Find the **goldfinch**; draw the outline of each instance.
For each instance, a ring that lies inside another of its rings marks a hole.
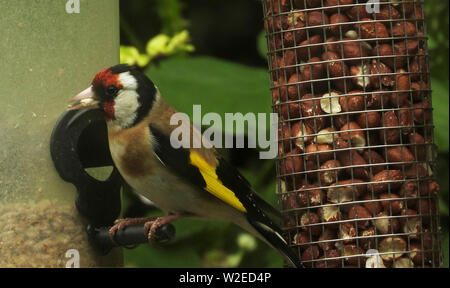
[[[230,165],[212,148],[173,148],[170,139],[171,132],[178,126],[170,125],[170,119],[177,111],[162,99],[159,89],[136,67],[121,64],[104,69],[97,74],[88,88],[70,100],[69,110],[88,109],[99,109],[103,111],[108,131],[109,147],[113,161],[124,179],[136,192],[152,201],[157,206],[170,214],[156,218],[120,219],[110,230],[112,236],[118,230],[130,225],[144,223],[150,240],[157,228],[167,223],[183,217],[191,217],[231,221],[258,237],[280,252],[293,267],[301,267],[300,261],[282,236],[282,231],[270,217],[281,217],[280,213],[253,191],[249,183],[235,168]],[[202,137],[200,132],[191,124],[189,128],[192,137]]]

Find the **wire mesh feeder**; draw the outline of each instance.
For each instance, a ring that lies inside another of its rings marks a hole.
[[[288,220],[284,225],[286,236],[306,267],[439,267],[442,261],[440,251],[437,197],[439,186],[433,179],[434,156],[433,128],[426,34],[422,1],[411,1],[311,0],[264,0],[265,25],[269,50],[269,63],[274,111],[280,114],[279,133],[279,155],[277,163],[278,186],[283,212]]]

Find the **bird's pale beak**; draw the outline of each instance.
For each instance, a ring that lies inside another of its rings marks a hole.
[[[69,102],[67,109],[68,110],[74,110],[98,108],[99,106],[99,102],[95,95],[92,85],[90,87],[81,92],[73,98],[67,102]]]

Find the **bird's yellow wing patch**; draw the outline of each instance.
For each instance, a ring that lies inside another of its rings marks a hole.
[[[190,151],[190,161],[192,165],[196,166],[199,170],[206,183],[205,191],[207,191],[236,209],[243,212],[247,212],[245,208],[241,202],[236,196],[234,192],[229,189],[225,186],[223,184],[216,173],[216,167],[211,165],[200,155],[194,151]]]

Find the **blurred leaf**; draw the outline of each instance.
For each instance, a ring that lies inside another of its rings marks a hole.
[[[146,46],[146,50],[147,54],[151,57],[154,57],[159,54],[165,54],[168,52],[166,46],[167,48],[169,41],[170,43],[170,38],[168,35],[164,34],[158,34],[149,40]]]
[[[449,25],[449,1],[435,0],[424,0],[425,7],[427,28],[427,35],[430,39],[429,44],[430,61],[431,72],[433,77],[445,80],[448,79],[449,67],[448,62],[449,58],[448,54],[449,46],[449,29],[447,28]]]
[[[428,48],[431,50],[436,48],[437,46],[438,48],[438,43],[435,41],[433,37],[430,37],[427,42]]]
[[[146,54],[141,54],[137,48],[133,46],[120,46],[120,63],[125,63],[129,65],[137,65],[141,67],[144,67],[148,65],[150,61],[156,61],[163,57],[182,55],[195,50],[194,46],[190,44],[190,38],[188,30],[183,30],[171,37],[165,34],[159,34],[150,39],[147,43],[145,48]]]
[[[204,220],[196,219],[190,219],[186,218],[188,219],[180,219],[180,220],[173,223],[176,229],[176,237],[177,241],[180,240],[182,241],[183,238],[189,237],[194,234],[200,232],[208,227],[213,227],[216,225],[222,225],[223,222],[208,221]]]
[[[190,40],[190,36],[188,31],[187,30],[183,30],[173,36],[168,45],[168,49],[169,51],[180,52],[192,52],[195,50],[193,45],[187,44]]]
[[[439,201],[440,210],[441,216],[449,216],[448,199],[449,183],[448,174],[449,168],[448,157],[448,153],[444,153],[440,152],[436,160],[437,164],[436,174],[436,178],[440,186]]]
[[[231,254],[226,257],[224,267],[231,268],[233,268],[238,267],[241,262],[244,255],[244,253],[243,251],[239,251],[234,254]]]
[[[208,251],[204,255],[203,259],[203,263],[204,267],[212,268],[213,267],[224,267],[226,264],[226,254],[221,250],[216,249],[212,249]]]
[[[165,57],[183,53],[188,52],[192,52],[195,50],[193,45],[189,44],[190,38],[188,30],[184,30],[179,32],[172,37],[165,34],[159,34],[149,40],[146,46],[146,51],[151,60],[157,57],[165,56]]]
[[[266,70],[240,65],[209,57],[192,57],[186,58],[178,57],[163,61],[159,67],[150,67],[146,73],[159,88],[164,99],[180,111],[187,114],[192,118],[193,104],[201,104],[202,115],[211,112],[219,113],[223,121],[222,126],[224,127],[224,114],[240,112],[244,115],[249,112],[260,113],[271,113],[271,105],[269,91],[268,75]],[[233,129],[225,129],[225,132],[232,133]]]
[[[449,235],[448,230],[445,231],[447,232],[443,234],[441,242],[443,256],[444,260],[443,267],[448,268],[449,268]]]
[[[258,43],[258,51],[262,58],[266,59],[268,51],[266,35],[265,30],[262,30],[259,34],[257,39]]]
[[[142,67],[147,65],[151,58],[147,55],[139,53],[138,49],[132,46],[120,46],[120,63],[125,63],[129,65],[137,65]]]
[[[194,249],[186,243],[179,242],[175,245],[168,245],[160,246],[156,244],[149,247],[148,245],[141,245],[134,249],[124,249],[124,258],[127,267],[135,267],[150,268],[154,267],[165,268],[171,268],[175,267],[179,268],[200,267],[201,263],[201,259]]]
[[[439,204],[440,214],[443,215],[444,215],[448,216],[449,214],[449,209],[447,203],[441,200],[440,199]]]
[[[433,119],[435,126],[435,142],[438,146],[440,151],[449,151],[449,84],[448,79],[445,81],[433,78],[432,81],[432,87],[433,93],[432,99],[434,111],[433,115],[434,115]]]
[[[275,250],[273,249],[269,249],[265,255],[266,263],[269,264],[265,267],[270,268],[278,268],[283,267],[283,259],[281,255]]]
[[[239,248],[240,248],[245,251],[252,251],[256,249],[257,245],[256,240],[254,236],[248,233],[242,233],[238,236],[237,241]]]
[[[188,24],[187,20],[184,19],[182,14],[183,4],[178,0],[157,0],[157,13],[160,18],[162,26],[162,33],[172,34],[185,28]]]

